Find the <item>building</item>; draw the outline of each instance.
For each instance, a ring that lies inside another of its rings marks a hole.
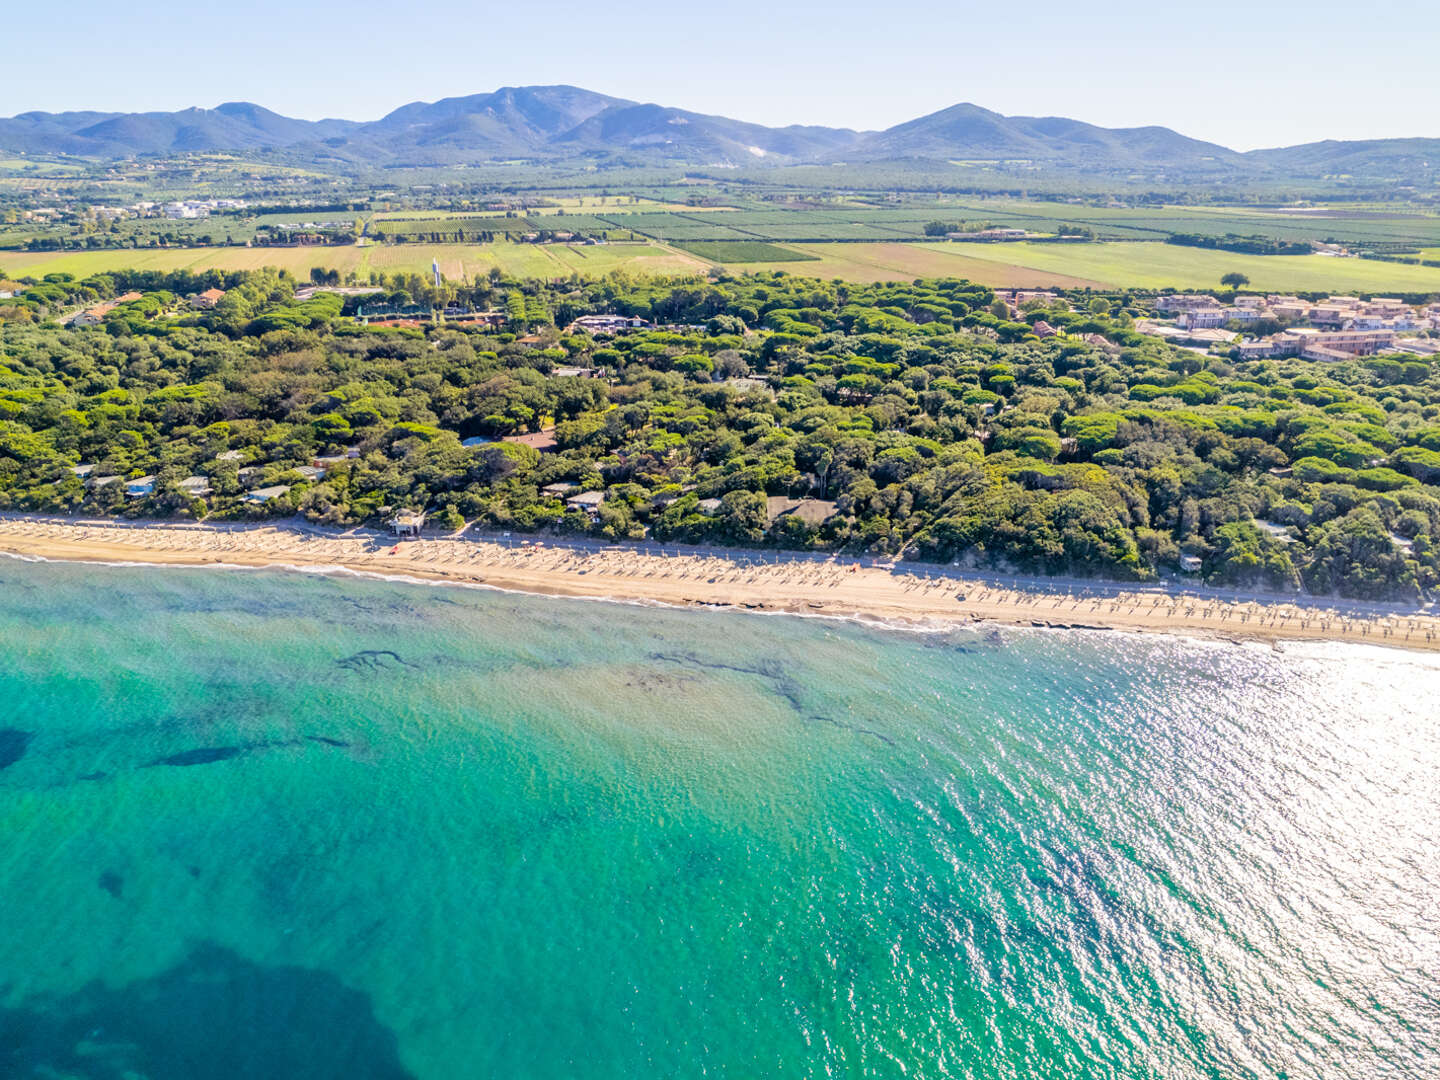
[[[1292,297],[1272,298],[1269,305],[1271,312],[1275,318],[1288,322],[1300,321],[1308,316],[1312,306],[1309,302]]]
[[[1220,307],[1215,298],[1204,294],[1169,294],[1160,296],[1156,302],[1156,311],[1164,313],[1172,313]]]
[[[593,524],[598,522],[600,509],[606,499],[603,491],[587,491],[570,497],[565,500],[567,508],[583,511]]]
[[[1186,309],[1179,313],[1176,320],[1177,326],[1187,330],[1216,328],[1224,325],[1230,319],[1226,310],[1220,307]]]
[[[116,303],[102,303],[85,310],[75,315],[71,321],[71,326],[95,326],[103,322],[105,316],[115,309]]]
[[[962,241],[987,241],[1022,240],[1032,235],[1024,228],[989,228],[971,232],[951,232],[946,234],[947,239]]]
[[[218,303],[226,294],[224,290],[212,288],[193,296],[189,302],[192,307],[201,310],[209,310],[215,308]]]
[[[444,312],[444,317],[447,323],[454,323],[464,325],[472,325],[490,328],[498,328],[504,326],[507,320],[506,313],[493,311],[485,312],[478,312],[463,310],[458,307],[447,307]]]
[[[1363,312],[1357,303],[1337,302],[1332,299],[1324,303],[1315,305],[1309,310],[1308,321],[1316,327],[1339,329],[1361,316]]]
[[[649,328],[650,324],[646,320],[636,317],[608,314],[610,315],[591,315],[581,316],[572,321],[566,328],[566,333],[587,332],[594,336],[610,335]]]
[[[151,495],[155,491],[156,477],[152,475],[125,481],[125,493],[128,498],[139,498]]]
[[[423,511],[401,511],[392,518],[389,523],[393,535],[401,539],[418,539],[424,526],[425,518]]]
[[[208,477],[193,474],[177,483],[177,489],[193,498],[203,497],[211,494],[212,488]]]
[[[290,489],[290,485],[278,485],[250,491],[243,498],[244,502],[254,505],[262,505],[286,494]]]
[[[1396,333],[1390,329],[1326,331],[1314,328],[1293,328],[1273,337],[1278,351],[1274,355],[1299,355],[1303,358],[1322,360],[1348,359],[1355,356],[1371,355],[1393,347]]]
[[[1191,554],[1181,554],[1179,561],[1179,567],[1182,572],[1187,573],[1197,573],[1201,570],[1202,564],[1202,559],[1198,556]]]

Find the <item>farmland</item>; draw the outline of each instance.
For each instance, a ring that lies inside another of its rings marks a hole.
[[[1014,273],[1018,267],[1046,273],[1070,275],[1116,287],[1156,288],[1215,287],[1225,273],[1238,272],[1248,276],[1254,289],[1264,291],[1386,291],[1419,292],[1440,291],[1440,268],[1317,255],[1295,256],[1258,256],[1177,246],[1172,244],[1125,242],[1070,244],[1020,243],[983,245],[936,242],[916,246],[940,252],[963,250],[974,261],[992,262]],[[982,272],[973,279],[987,281]]]
[[[693,241],[671,245],[680,249],[715,263],[728,264],[755,263],[776,263],[819,260],[819,256],[813,255],[793,247],[787,247],[761,241]]]
[[[789,262],[727,264],[727,269],[737,273],[777,270],[812,277],[867,283],[890,281],[908,281],[923,277],[946,277],[963,278],[995,287],[1056,287],[1071,288],[1098,287],[1100,282],[1064,273],[1030,269],[971,257],[970,253],[981,246],[993,251],[1001,245],[931,245],[897,242],[881,243],[825,243],[788,245],[795,250],[816,260],[798,264]]]
[[[690,255],[648,243],[595,246],[496,244],[417,244],[326,247],[214,248],[180,248],[47,253],[0,252],[0,274],[16,276],[68,273],[81,277],[119,268],[162,270],[253,269],[269,266],[287,270],[303,280],[313,267],[322,267],[365,278],[372,270],[392,273],[398,271],[429,272],[432,260],[438,260],[442,273],[454,280],[487,274],[493,266],[518,277],[559,278],[575,273],[601,274],[620,269],[639,274],[681,274],[702,272],[708,264]]]

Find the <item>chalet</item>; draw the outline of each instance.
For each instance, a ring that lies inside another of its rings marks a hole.
[[[565,498],[578,489],[579,485],[572,482],[558,482],[541,487],[541,494],[554,498]]]
[[[192,475],[178,482],[176,486],[178,490],[191,497],[196,498],[206,496],[212,493],[212,489],[209,478],[201,475]]]
[[[244,502],[254,505],[263,505],[286,494],[290,489],[290,485],[277,485],[264,488],[256,489],[246,494],[243,498]]]
[[[224,290],[211,288],[190,298],[189,303],[194,308],[202,310],[214,309],[218,303],[226,294]]]
[[[1059,333],[1057,330],[1044,320],[1037,320],[1032,326],[1032,332],[1038,337],[1043,339],[1055,336]]]
[[[127,481],[125,485],[125,493],[127,497],[136,498],[148,496],[154,492],[157,477],[151,475]]]
[[[1202,560],[1199,556],[1191,554],[1181,554],[1179,561],[1179,567],[1182,572],[1187,573],[1197,573],[1201,570],[1202,564]]]
[[[220,462],[237,462],[245,459],[245,455],[243,451],[237,449],[233,449],[222,452],[216,456],[216,460]]]
[[[719,513],[722,508],[722,501],[716,497],[699,500],[697,507],[700,512],[708,516],[712,516]]]
[[[94,464],[81,464],[68,468],[70,473],[82,481],[88,478],[92,474],[96,467]]]
[[[317,482],[325,476],[327,471],[324,467],[311,465],[297,467],[292,470],[300,475],[308,482]]]

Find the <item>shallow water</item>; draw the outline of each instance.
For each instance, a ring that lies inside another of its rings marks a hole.
[[[1262,649],[1155,637],[1055,632],[908,634],[824,620],[668,610],[278,572],[106,568],[5,562],[0,575],[0,1077],[313,1077],[1428,1077],[1440,1070],[1439,662],[1426,656],[1351,646]]]

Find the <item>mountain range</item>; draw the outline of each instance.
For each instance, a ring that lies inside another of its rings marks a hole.
[[[359,167],[454,165],[518,159],[553,161],[582,159],[712,166],[790,165],[911,161],[992,163],[1011,168],[1227,179],[1354,176],[1403,182],[1428,182],[1440,171],[1440,139],[1426,138],[1317,143],[1241,153],[1160,127],[1106,128],[1067,118],[1008,117],[972,104],[960,104],[877,132],[810,126],[773,127],[617,98],[571,86],[531,86],[406,105],[375,121],[295,120],[248,102],[152,113],[28,112],[0,122],[0,152],[112,159],[206,151],[234,152]]]

